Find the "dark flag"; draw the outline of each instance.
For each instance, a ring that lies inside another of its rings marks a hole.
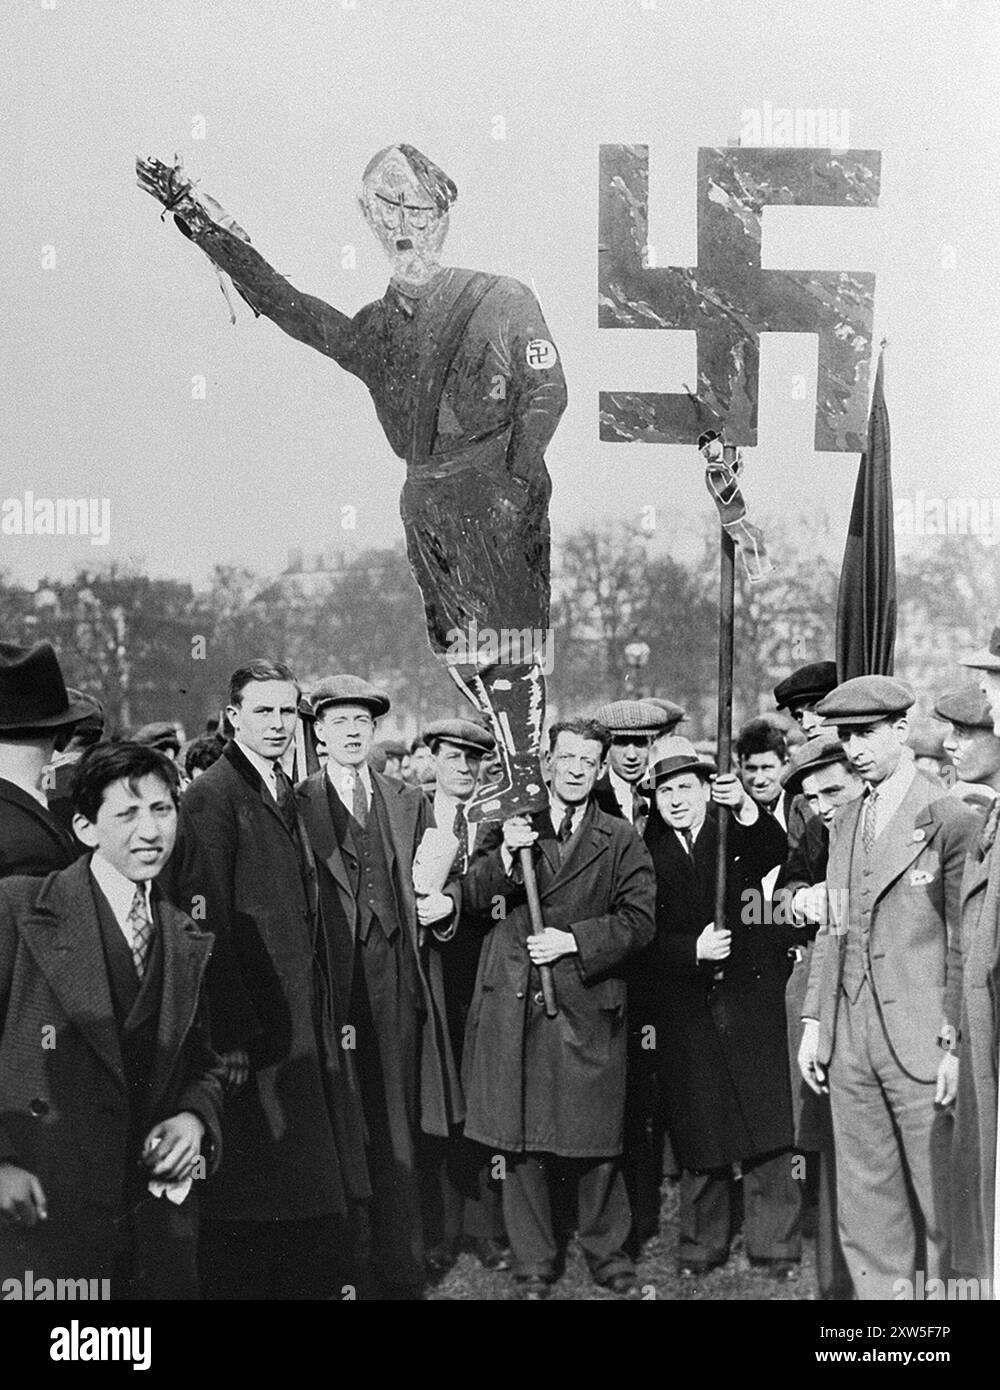
[[[836,662],[839,682],[863,675],[892,675],[897,611],[889,421],[883,393],[883,355],[880,351],[867,428],[867,446],[860,463],[839,586],[836,621]]]

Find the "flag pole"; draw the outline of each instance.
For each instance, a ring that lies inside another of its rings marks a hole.
[[[717,747],[717,766],[719,774],[728,773],[731,767],[731,744],[733,689],[734,637],[735,543],[726,530],[721,529],[720,570]],[[714,922],[717,930],[724,930],[726,925],[728,828],[729,824],[729,807],[720,804],[717,808],[717,848]],[[721,967],[715,971],[715,979],[722,979]]]

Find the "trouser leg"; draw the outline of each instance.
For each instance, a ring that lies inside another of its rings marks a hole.
[[[632,1223],[632,1215],[620,1159],[614,1158],[600,1161],[568,1160],[575,1172],[578,1208],[577,1236],[592,1274],[599,1282],[618,1272],[633,1270],[633,1263],[625,1248]]]
[[[680,1234],[678,1258],[681,1265],[704,1266],[723,1263],[728,1256],[730,1239],[732,1170],[727,1167],[700,1172],[683,1170],[680,1181]]]
[[[799,1260],[801,1256],[801,1192],[793,1174],[793,1150],[743,1162],[744,1227],[748,1256],[755,1260]]]
[[[514,1273],[519,1276],[552,1279],[555,1273],[558,1250],[553,1229],[549,1177],[545,1160],[539,1154],[508,1154],[502,1189],[503,1212],[514,1261]]]

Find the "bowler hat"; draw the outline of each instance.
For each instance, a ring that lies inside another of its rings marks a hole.
[[[437,720],[426,726],[422,734],[423,742],[429,746],[438,741],[445,741],[481,755],[490,752],[494,749],[496,741],[492,732],[479,724],[463,718]]]
[[[50,643],[42,642],[29,650],[16,644],[0,642],[0,732],[23,732],[36,729],[56,728],[76,723],[94,712],[94,703],[77,692],[70,699],[56,654]]]
[[[682,772],[693,770],[707,777],[716,771],[715,765],[701,758],[694,746],[688,739],[678,736],[663,740],[661,748],[661,756],[648,770],[640,784],[645,790],[654,790],[670,778]]]
[[[915,702],[915,694],[907,684],[892,677],[881,675],[868,675],[845,680],[816,705],[816,713],[822,715],[827,726],[867,725],[902,716]]]
[[[799,791],[804,777],[823,767],[839,762],[848,763],[847,755],[843,744],[831,729],[819,729],[791,751],[788,764],[782,772],[780,780],[783,788],[795,792]]]
[[[774,687],[773,694],[777,708],[790,710],[804,703],[811,703],[830,693],[837,685],[837,673],[835,661],[820,661],[807,664],[798,668]]]
[[[362,678],[349,674],[340,674],[324,678],[316,684],[311,693],[311,703],[314,717],[318,718],[323,709],[334,704],[355,704],[367,707],[375,719],[384,715],[390,710],[390,701],[387,694]]]
[[[978,649],[959,663],[968,668],[992,671],[1000,671],[1000,625],[996,625],[993,630],[987,647]]]
[[[990,704],[976,685],[968,685],[943,694],[934,705],[934,713],[938,718],[963,727],[993,729],[994,725]]]

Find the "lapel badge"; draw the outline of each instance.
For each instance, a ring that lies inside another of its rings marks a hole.
[[[912,840],[919,843],[924,841],[926,837],[925,831],[921,828],[916,828],[912,834]]]
[[[933,873],[925,870],[913,870],[910,876],[910,885],[916,887],[921,886],[925,886],[933,881],[934,877]]]

